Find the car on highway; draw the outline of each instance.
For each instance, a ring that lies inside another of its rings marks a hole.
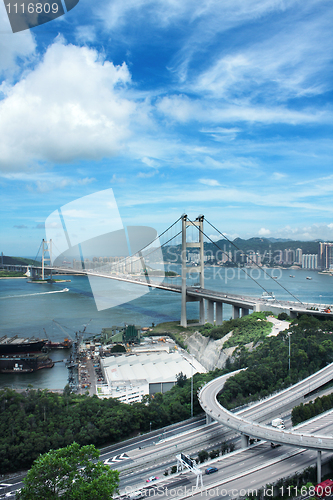
[[[131,500],[139,500],[143,498],[144,498],[144,493],[141,491],[134,491],[136,492],[129,493],[126,498],[126,499]]]
[[[159,479],[159,477],[155,476],[150,476],[146,481],[147,483],[152,482]]]
[[[205,474],[207,474],[207,475],[218,471],[218,468],[214,467],[207,467],[209,468],[205,469]]]

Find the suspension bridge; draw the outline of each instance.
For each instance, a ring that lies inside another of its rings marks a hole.
[[[187,318],[186,303],[196,301],[199,305],[198,315],[200,324],[209,323],[220,325],[223,320],[223,304],[232,305],[232,315],[234,319],[246,315],[251,311],[272,311],[275,315],[286,311],[291,318],[304,314],[332,317],[331,309],[314,310],[313,303],[304,303],[273,277],[266,268],[257,264],[250,254],[246,254],[231,241],[201,214],[193,221],[185,213],[160,234],[151,239],[151,231],[146,234],[146,238],[138,237],[139,229],[135,232],[132,227],[120,232],[110,233],[104,236],[101,245],[101,238],[90,239],[89,246],[82,244],[70,246],[70,235],[66,234],[68,249],[63,252],[57,249],[57,242],[53,240],[43,240],[41,245],[42,253],[42,264],[30,267],[32,275],[42,272],[42,280],[46,272],[85,274],[92,280],[90,284],[95,283],[96,278],[105,279],[173,292],[181,294],[181,314],[180,323],[183,327],[187,327]],[[260,297],[245,296],[243,293],[237,294],[205,288],[205,263],[207,259],[204,249],[204,242],[210,242],[220,256],[225,255],[227,260],[237,266],[234,257],[223,249],[220,242],[215,242],[204,230],[204,222],[242,255],[251,266],[257,266],[267,279],[274,281],[292,300],[278,300],[257,280],[252,277],[247,267],[239,267],[240,271],[256,283],[263,293]],[[168,277],[177,273],[164,270],[174,268],[174,263],[180,268],[181,284],[171,283]],[[124,256],[115,255],[115,248],[120,246],[124,255],[124,243],[126,239],[128,249],[134,248],[134,252]],[[188,276],[197,276],[197,284],[189,284]],[[113,247],[113,257],[105,257],[107,249]],[[84,247],[89,248],[90,258],[85,257]],[[190,253],[194,259],[189,258]],[[94,251],[94,257],[90,257]]]

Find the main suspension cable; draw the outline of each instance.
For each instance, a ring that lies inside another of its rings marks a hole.
[[[207,220],[206,220],[211,227],[215,230],[239,251],[243,251],[241,249],[222,233],[212,224]],[[282,288],[290,295],[303,305],[303,302],[279,282],[276,283]],[[249,256],[250,260],[254,264],[267,275],[270,279],[274,280],[274,278],[261,267]]]
[[[261,267],[249,256],[244,252],[241,249],[222,233],[212,224],[206,219],[205,219],[208,224],[224,238],[239,251],[245,253],[250,260],[255,265],[265,274],[282,288],[290,295],[302,304],[302,301],[280,283],[275,281],[274,278]],[[248,273],[246,272],[244,268],[239,268],[250,278],[263,290],[269,295],[271,294],[266,290],[264,286],[263,286]],[[198,229],[209,241],[226,255],[227,255],[215,242],[198,227]],[[236,264],[235,260],[231,257],[232,261]],[[280,303],[279,299],[276,301]],[[228,257],[230,258],[229,254]]]

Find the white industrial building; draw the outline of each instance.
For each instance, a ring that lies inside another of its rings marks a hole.
[[[160,351],[132,352],[124,355],[108,357],[101,359],[100,363],[105,382],[102,386],[98,387],[98,395],[101,397],[113,397],[127,403],[140,401],[144,395],[152,395],[158,392],[164,393],[172,388],[175,384],[177,379],[176,376],[181,372],[189,378],[197,372],[206,372],[205,368],[196,360],[187,354],[176,351],[158,350]]]

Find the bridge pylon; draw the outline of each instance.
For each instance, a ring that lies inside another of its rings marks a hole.
[[[42,242],[42,280],[44,280],[45,262],[49,262],[50,266],[52,263],[52,239],[51,239],[48,241],[47,241],[43,239]],[[45,256],[48,252],[49,256],[50,257]],[[51,273],[52,275],[52,270]]]
[[[200,279],[200,287],[204,289],[204,252],[203,229],[204,216],[200,215],[193,221],[189,220],[186,214],[182,214],[182,250],[181,254],[182,272],[182,292],[181,315],[181,326],[187,327],[187,321],[186,304],[187,300],[186,285],[187,273],[193,273],[199,274]],[[187,248],[199,248],[199,263],[197,267],[187,266],[187,262],[186,258]],[[186,233],[187,228],[194,226],[198,228],[198,242],[187,242]],[[205,314],[204,299],[200,297],[200,307],[199,322],[204,325],[205,322]]]

